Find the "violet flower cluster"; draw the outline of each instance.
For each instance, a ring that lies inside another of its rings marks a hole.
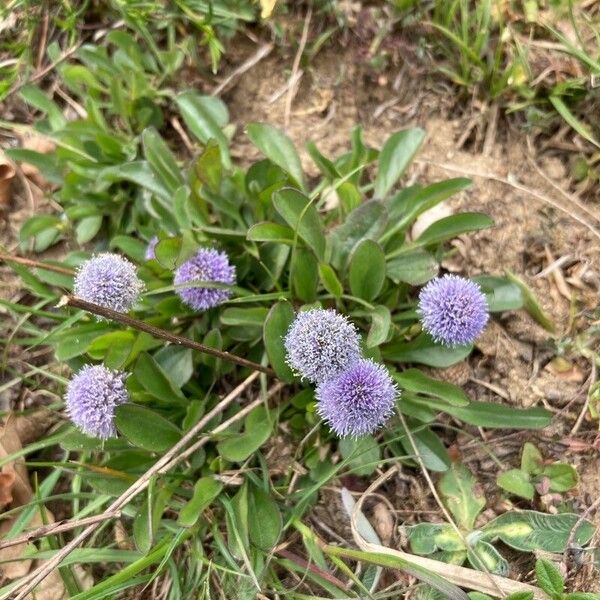
[[[288,331],[284,341],[288,364],[297,374],[316,384],[317,412],[334,432],[341,437],[350,436],[356,438],[374,432],[392,415],[398,392],[397,388],[384,366],[361,357],[360,338],[356,329],[346,317],[330,309],[313,309],[298,314]]]
[[[85,434],[105,440],[116,435],[116,430],[114,424],[114,414],[116,407],[127,402],[129,398],[125,383],[128,374],[120,371],[112,371],[102,365],[86,365],[77,372],[68,384],[65,398],[68,414],[75,425]]]
[[[485,296],[477,283],[455,275],[446,275],[431,281],[421,290],[417,311],[421,318],[423,329],[432,336],[435,341],[451,347],[470,344],[482,333],[489,319],[488,308]]]
[[[128,312],[137,301],[144,288],[143,282],[139,279],[135,266],[129,261],[120,255],[109,253],[103,253],[92,257],[81,265],[76,275],[74,285],[74,294],[82,299],[119,312]]]
[[[230,264],[227,254],[211,248],[200,248],[194,256],[180,266],[175,272],[174,281],[175,285],[190,283],[198,284],[193,286],[176,288],[176,292],[184,303],[194,309],[203,311],[221,304],[230,298],[232,291],[229,287],[202,287],[201,282],[221,284],[228,286],[234,285],[236,281],[236,271],[234,266]]]

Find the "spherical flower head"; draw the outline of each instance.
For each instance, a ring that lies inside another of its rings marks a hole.
[[[74,285],[74,292],[76,296],[82,299],[119,312],[128,312],[137,301],[144,288],[143,282],[138,278],[135,266],[122,256],[110,253],[102,253],[84,262],[77,272]]]
[[[317,412],[334,432],[340,437],[349,437],[357,438],[372,433],[381,427],[393,413],[398,390],[386,368],[370,359],[360,359],[336,377],[325,381],[316,388]]]
[[[210,282],[234,285],[236,281],[236,274],[235,267],[229,263],[228,254],[209,248],[201,248],[193,257],[181,265],[175,272],[174,283],[178,285],[190,282]],[[205,287],[183,287],[176,288],[176,292],[185,304],[196,310],[206,310],[227,301],[233,292],[229,289],[224,289]]]
[[[129,399],[125,385],[125,381],[128,374],[124,372],[112,371],[102,365],[86,365],[72,378],[67,387],[65,398],[68,414],[72,421],[84,434],[104,440],[116,436],[116,430],[114,424],[114,412],[117,406],[126,403]]]
[[[155,250],[157,243],[158,245],[159,240],[158,236],[153,236],[149,241],[145,253],[145,260],[152,260],[156,258],[155,254]]]
[[[287,362],[292,369],[302,377],[314,383],[318,383],[336,376],[360,358],[360,338],[354,325],[350,323],[346,317],[331,309],[313,309],[298,314],[288,330],[284,343],[287,354]]]
[[[431,281],[421,290],[417,312],[420,316],[424,330],[430,334],[434,340],[448,346],[456,346],[470,344],[481,334],[489,319],[487,302],[485,296],[478,285],[473,281],[453,275],[446,275]]]

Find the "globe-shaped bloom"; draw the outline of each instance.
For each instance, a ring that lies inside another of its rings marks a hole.
[[[116,436],[116,430],[114,424],[114,412],[116,407],[127,402],[129,398],[125,383],[128,373],[117,371],[112,371],[102,365],[86,365],[77,372],[68,384],[65,398],[68,414],[75,425],[85,434],[105,440],[105,439]]]
[[[77,272],[74,285],[74,292],[76,296],[82,299],[119,312],[128,312],[137,301],[144,288],[144,284],[137,276],[136,268],[131,262],[119,255],[110,253],[102,253],[84,262]]]
[[[313,309],[298,314],[288,330],[284,343],[287,354],[287,362],[292,369],[302,377],[314,383],[318,383],[336,376],[360,358],[360,338],[354,325],[350,323],[346,317],[331,309]]]
[[[149,241],[146,248],[145,255],[145,260],[151,260],[156,258],[155,254],[155,250],[157,243],[158,245],[159,240],[158,236],[153,236]]]
[[[394,411],[395,401],[399,394],[397,387],[385,367],[369,359],[360,359],[336,377],[325,381],[316,387],[317,412],[334,432],[340,437],[351,437],[355,438],[372,433],[382,426]]]
[[[485,296],[478,285],[473,281],[453,275],[446,275],[431,281],[421,290],[417,311],[420,316],[424,330],[430,334],[434,340],[448,346],[456,346],[470,344],[481,334],[489,319],[488,308]]]
[[[193,257],[181,265],[175,272],[174,283],[179,285],[191,282],[198,283],[203,282],[220,283],[228,285],[235,285],[236,275],[235,267],[229,263],[228,254],[209,248],[201,248]],[[196,310],[205,310],[218,305],[228,300],[232,293],[231,289],[195,286],[193,287],[182,287],[176,288],[176,292],[185,304]]]

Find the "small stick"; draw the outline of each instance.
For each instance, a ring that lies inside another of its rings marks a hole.
[[[232,82],[254,66],[264,58],[270,54],[273,49],[273,44],[266,44],[259,47],[257,51],[228,75],[223,81],[212,90],[211,95],[213,96],[217,96],[223,92],[226,88],[230,86]]]
[[[85,518],[69,520],[63,520],[37,528],[21,536],[0,542],[0,550],[13,546],[32,542],[38,539],[67,531],[84,526],[114,518],[118,518],[121,514],[119,510],[115,512],[105,513]]]
[[[292,104],[295,95],[297,91],[297,85],[300,77],[298,76],[300,63],[308,37],[310,21],[312,16],[312,8],[309,6],[305,19],[302,33],[298,49],[294,58],[288,91],[285,104],[284,121],[284,125],[286,129],[289,127]]]
[[[144,332],[148,333],[154,337],[168,341],[203,353],[208,354],[229,362],[274,376],[274,371],[270,368],[230,353],[213,348],[147,323],[111,309],[86,301],[80,298],[68,295],[61,298],[58,307],[67,305],[75,307]]]
[[[259,373],[255,371],[231,392],[218,404],[202,418],[160,459],[134,483],[117,498],[102,514],[107,515],[118,512],[133,498],[147,488],[152,477],[168,465],[175,466],[182,458],[182,451],[191,440],[195,438],[204,426],[215,416],[223,411],[258,377]],[[38,584],[54,570],[61,562],[67,556],[90,536],[100,526],[100,521],[89,525],[77,536],[56,553],[53,557],[26,576],[13,591],[21,590],[14,600],[25,600]],[[200,439],[206,443],[210,437],[243,417],[246,413],[242,410],[223,423],[209,434]],[[107,516],[105,521],[113,516]]]
[[[75,270],[34,260],[24,257],[7,255],[5,254],[0,254],[0,261],[7,262],[12,262],[33,268],[37,268],[58,273],[72,276],[75,274]]]

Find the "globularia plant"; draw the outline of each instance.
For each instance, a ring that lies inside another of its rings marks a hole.
[[[522,288],[501,276],[478,275],[471,280],[438,276],[451,239],[494,225],[488,215],[467,212],[444,217],[415,237],[411,227],[422,213],[470,186],[466,178],[406,186],[403,177],[426,134],[418,128],[393,133],[380,150],[364,145],[359,127],[352,132],[349,151],[336,158],[324,157],[312,143],[306,147],[321,175],[308,183],[295,147],[281,131],[262,123],[249,124],[246,134],[264,156],[244,169],[233,164],[229,151],[226,107],[217,99],[188,92],[176,97],[181,117],[200,145],[197,157],[182,164],[152,127],[141,133],[143,154],[117,166],[70,169],[82,153],[62,153],[56,168],[69,173],[70,190],[85,176],[85,189],[97,189],[104,201],[94,205],[93,246],[67,256],[64,264],[79,269],[73,277],[40,269],[23,275],[41,303],[23,329],[22,343],[52,343],[58,361],[68,364],[75,374],[64,397],[72,420],[55,430],[47,445],[60,444],[66,453],[64,469],[72,473],[73,517],[88,516],[125,492],[126,504],[118,508],[136,548],[129,570],[112,574],[105,586],[121,591],[156,574],[144,572],[152,556],[157,569],[172,569],[184,596],[217,578],[223,597],[249,599],[266,579],[285,596],[281,571],[295,564],[276,550],[292,530],[297,531],[314,563],[325,571],[331,567],[302,520],[318,498],[318,489],[341,472],[371,474],[383,458],[413,465],[414,443],[429,471],[448,472],[452,460],[432,426],[448,415],[465,426],[541,428],[550,422],[550,414],[539,407],[522,410],[469,399],[461,389],[422,372],[418,366],[447,367],[467,358],[490,313],[522,308]],[[270,446],[275,435],[296,449],[289,467],[270,472],[266,458],[278,453]],[[69,297],[54,309],[61,296],[70,294],[119,312],[117,321],[97,320]],[[80,228],[80,212],[67,210],[61,232]],[[57,198],[72,208],[58,177]],[[322,576],[315,583],[347,594]],[[113,185],[128,192],[113,198],[108,188]],[[48,336],[48,314],[56,325]],[[23,240],[35,229],[26,225]]]

